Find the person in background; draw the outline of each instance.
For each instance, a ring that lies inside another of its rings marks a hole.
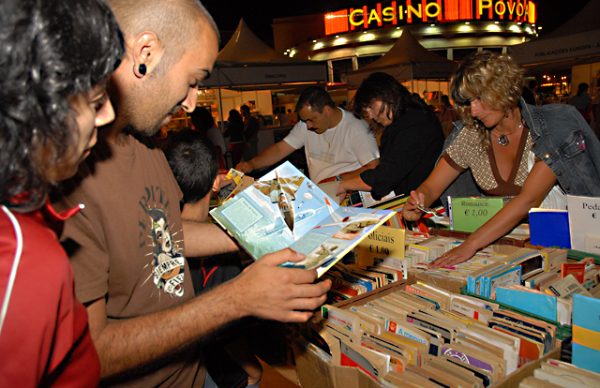
[[[287,109],[287,115],[290,117],[289,122],[290,125],[294,125],[298,122],[297,113],[292,111],[291,109]]]
[[[242,115],[235,109],[230,109],[227,121],[227,128],[224,134],[229,140],[228,141],[232,157],[232,161],[234,166],[240,162],[243,156],[245,147],[244,142],[244,125]]]
[[[203,134],[210,142],[213,148],[216,159],[221,169],[225,169],[224,155],[226,150],[225,140],[220,130],[215,126],[215,122],[213,117],[209,110],[203,107],[198,107],[189,115],[195,128]]]
[[[357,116],[364,117],[385,128],[381,140],[381,154],[379,164],[374,168],[363,171],[358,175],[342,180],[338,187],[338,196],[353,190],[370,191],[374,199],[379,199],[394,191],[395,195],[407,194],[422,183],[432,170],[441,151],[443,139],[440,123],[432,112],[417,101],[405,87],[388,73],[376,72],[368,76],[360,85],[354,98],[354,112]]]
[[[445,139],[452,131],[453,127],[453,123],[458,120],[458,116],[447,95],[441,95],[441,104],[440,109],[438,113],[439,120],[441,124],[444,137]]]
[[[73,290],[73,274],[66,254],[60,245],[52,226],[58,226],[63,218],[80,208],[58,215],[47,202],[49,187],[75,174],[79,163],[86,157],[96,142],[96,127],[106,124],[114,119],[114,111],[105,91],[106,79],[119,63],[124,50],[116,21],[107,6],[100,0],[55,1],[5,0],[0,3],[0,152],[0,349],[3,355],[0,365],[0,387],[64,386],[98,386],[100,374],[100,364],[90,333],[85,308],[76,300]]]
[[[593,80],[593,92],[592,92],[594,96],[592,100],[592,118],[593,128],[598,138],[600,139],[600,70],[598,70]]]
[[[259,122],[256,118],[252,116],[249,106],[243,104],[240,108],[241,115],[243,119],[244,127],[244,138],[245,144],[244,157],[243,155],[244,160],[249,160],[253,158],[258,152],[258,134],[260,126]]]
[[[196,222],[207,221],[211,194],[219,189],[217,180],[218,164],[205,139],[200,133],[188,129],[170,133],[164,152],[183,195],[181,219]],[[262,374],[262,367],[248,346],[249,331],[237,325],[229,328],[210,340],[206,346],[211,356],[207,360],[207,369],[213,379],[221,386],[238,386],[242,383],[249,386],[257,386]],[[233,278],[241,273],[242,265],[237,252],[213,257],[190,258],[189,265],[196,295]],[[239,365],[233,365],[232,361]],[[237,372],[241,368],[241,373]]]
[[[581,114],[587,122],[588,124],[591,123],[591,98],[588,92],[589,86],[586,82],[578,84],[577,94],[568,101],[569,105],[574,106]]]
[[[530,105],[537,105],[537,100],[536,96],[537,90],[537,81],[533,78],[528,84],[523,86],[522,95],[522,97],[525,102],[526,103]]]
[[[565,208],[564,193],[588,196],[600,196],[600,143],[576,109],[564,104],[537,106],[526,105],[521,98],[522,70],[509,56],[484,51],[467,57],[459,66],[451,81],[451,93],[463,121],[446,140],[447,146],[432,173],[411,195],[403,210],[403,217],[408,220],[417,220],[422,214],[417,205],[429,206],[463,173],[472,175],[478,191],[472,193],[456,186],[452,188],[457,196],[481,195],[513,197],[498,213],[465,240],[463,244],[447,252],[434,262],[434,266],[450,265],[468,260],[479,250],[508,233],[525,218],[532,207]]]
[[[246,173],[273,165],[286,157],[296,150],[304,147],[309,171],[310,179],[317,183],[332,180],[344,174],[355,173],[376,166],[378,162],[379,153],[374,136],[368,129],[366,122],[358,119],[348,112],[338,108],[327,91],[321,87],[314,86],[306,88],[302,93],[295,107],[300,120],[292,129],[288,136],[281,141],[272,145],[250,160],[237,164],[236,169]]]
[[[206,372],[201,340],[226,324],[251,316],[288,322],[304,322],[313,315],[313,310],[322,304],[331,285],[329,281],[316,282],[316,271],[280,267],[283,262],[301,260],[303,256],[289,249],[266,255],[249,266],[239,276],[195,297],[186,257],[204,257],[238,250],[237,245],[215,224],[182,220],[179,205],[182,193],[161,150],[148,146],[141,141],[153,135],[179,110],[192,112],[197,105],[198,85],[211,73],[218,51],[218,30],[212,18],[200,2],[193,0],[110,0],[109,4],[123,32],[126,51],[122,64],[110,78],[110,95],[115,97],[118,115],[112,125],[99,132],[99,143],[69,186],[65,186],[59,205],[64,209],[83,202],[87,207],[66,222],[61,239],[69,251],[75,275],[75,292],[87,309],[91,333],[101,361],[101,374],[104,385],[121,384],[149,387],[165,386],[184,387],[215,386],[214,382]]]

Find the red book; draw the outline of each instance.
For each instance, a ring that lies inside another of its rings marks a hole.
[[[561,263],[561,278],[563,278],[570,274],[572,274],[582,285],[584,281],[585,267],[585,263]]]

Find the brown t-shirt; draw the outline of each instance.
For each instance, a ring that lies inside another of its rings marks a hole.
[[[517,158],[520,161],[513,166],[509,177],[505,180],[500,176],[492,146],[485,148],[481,142],[479,133],[475,128],[464,127],[451,144],[447,147],[442,156],[452,167],[460,171],[470,168],[473,176],[477,184],[486,195],[497,196],[515,196],[519,194],[529,172],[528,165],[528,156],[533,144],[532,138],[526,126],[524,127],[519,146]]]
[[[79,171],[84,178],[74,191],[63,198],[60,207],[71,207],[83,202],[85,209],[67,221],[61,238],[69,252],[75,275],[76,296],[84,303],[105,297],[108,321],[132,318],[179,305],[193,297],[194,293],[187,263],[183,255],[183,234],[179,204],[182,194],[161,150],[149,148],[130,136],[126,136],[122,143],[100,143]],[[173,386],[192,387],[195,383],[201,385],[204,377],[196,349],[188,348],[188,355],[177,355],[137,372],[135,378],[124,381],[128,386]]]

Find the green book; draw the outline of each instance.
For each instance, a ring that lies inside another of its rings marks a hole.
[[[503,197],[452,197],[448,196],[448,201],[450,224],[452,230],[471,233],[476,230],[496,214],[504,206],[505,200]]]

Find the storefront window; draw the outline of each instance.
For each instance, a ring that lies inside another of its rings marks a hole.
[[[332,61],[333,71],[333,82],[342,82],[342,76],[352,71],[352,59],[344,59]]]

